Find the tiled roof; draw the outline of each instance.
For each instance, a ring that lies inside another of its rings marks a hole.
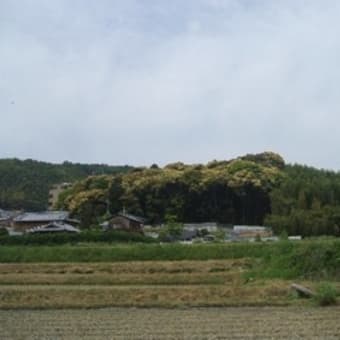
[[[7,218],[8,214],[7,212],[1,209],[0,210],[0,219],[3,219]]]
[[[9,219],[15,216],[16,212],[3,210],[4,209],[0,209],[0,220],[4,220]]]
[[[47,211],[43,212],[28,212],[21,214],[14,219],[15,222],[42,222],[47,221],[45,222],[54,221],[63,221],[68,219],[69,215],[69,213],[65,211]]]
[[[133,221],[143,224],[145,223],[145,219],[141,217],[136,216],[131,214],[121,213],[119,213],[118,216],[120,216],[130,220]]]
[[[71,225],[62,223],[53,222],[46,225],[32,228],[33,229],[29,229],[27,232],[31,233],[50,232],[74,232],[78,233],[81,231]]]

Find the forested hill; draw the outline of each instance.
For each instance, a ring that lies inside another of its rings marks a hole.
[[[226,224],[264,224],[272,226],[278,234],[285,230],[290,234],[313,235],[340,235],[340,172],[326,171],[300,165],[286,165],[281,156],[274,153],[267,152],[255,155],[249,155],[226,161],[213,161],[207,164],[188,165],[178,162],[160,168],[156,165],[146,168],[133,168],[126,166],[75,164],[70,163],[54,164],[30,160],[6,159],[0,160],[0,208],[11,209],[41,210],[47,207],[49,189],[53,184],[65,182],[75,182],[75,185],[61,196],[59,207],[70,210],[73,215],[80,218],[83,226],[95,225],[106,218],[108,208],[112,215],[125,208],[127,212],[146,217],[150,223],[164,222],[169,215],[182,222],[195,222],[214,221]]]
[[[60,207],[70,210],[73,214],[81,219],[84,225],[97,224],[109,208],[111,214],[116,213],[124,208],[130,213],[146,217],[150,223],[161,223],[169,216],[175,217],[180,222],[198,222],[215,221],[223,223],[238,224],[242,223],[255,224],[262,224],[265,217],[270,211],[270,191],[283,180],[284,161],[279,155],[268,152],[256,155],[250,155],[227,161],[213,161],[207,164],[187,165],[179,162],[167,165],[163,168],[154,165],[149,168],[137,168],[127,174],[111,176],[92,176],[78,183],[61,197]]]
[[[15,209],[38,210],[46,209],[48,202],[48,194],[50,187],[54,184],[65,182],[72,182],[83,179],[91,175],[111,174],[127,172],[131,167],[125,166],[111,166],[100,164],[84,164],[65,162],[61,164],[55,164],[31,160],[5,159],[0,159],[0,208],[5,209]]]
[[[284,231],[291,235],[298,234],[305,236],[320,235],[333,235],[340,236],[340,173],[331,171],[320,170],[300,165],[286,165],[281,156],[274,153],[267,152],[262,154],[250,155],[227,161],[213,161],[205,165],[186,165],[182,163],[169,164],[163,168],[154,165],[149,168],[137,168],[127,173],[107,176],[92,176],[78,183],[61,197],[60,207],[68,209],[82,220],[83,226],[95,225],[107,217],[107,209],[113,214],[123,209],[130,213],[145,216],[151,224],[164,222],[169,215],[182,222],[193,222],[214,221],[226,224],[264,224],[272,226],[275,232],[279,234]]]

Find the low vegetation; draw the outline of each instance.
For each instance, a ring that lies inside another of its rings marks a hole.
[[[320,280],[331,282],[338,289],[340,246],[340,240],[310,240],[299,242],[286,241],[272,243],[261,242],[232,244],[216,243],[187,245],[177,244],[99,244],[82,243],[75,245],[33,246],[0,246],[0,284],[1,290],[0,308],[61,308],[118,306],[151,307],[238,306],[291,305],[311,304],[310,300],[295,299],[290,288],[291,282],[298,282],[316,291]],[[329,287],[324,286],[317,295],[321,305],[337,303],[336,293]]]
[[[340,279],[340,239],[331,239],[329,240],[308,240],[300,242],[281,241],[273,245],[271,249],[262,253],[253,272],[249,273],[250,276],[255,276],[263,278],[277,278],[288,279],[301,278],[310,280],[333,279]]]
[[[105,232],[98,230],[87,230],[78,234],[76,233],[64,233],[26,234],[18,236],[0,235],[0,245],[4,246],[5,245],[45,245],[43,246],[52,245],[77,244],[86,243],[125,243],[154,243],[155,240],[142,234],[115,230]]]
[[[0,246],[0,263],[50,262],[102,262],[125,261],[154,261],[152,260],[165,261],[194,260],[225,259],[230,259],[250,257],[262,257],[265,253],[270,252],[275,245],[258,244],[249,246],[248,244],[202,244],[184,245],[176,243],[172,244],[140,244],[136,243],[126,244],[105,245],[83,243],[78,245],[44,246]]]
[[[337,302],[337,297],[338,293],[337,289],[334,284],[327,282],[323,282],[317,287],[317,291],[315,297],[315,301],[316,301],[318,305],[323,306],[335,305]]]
[[[103,244],[80,243],[76,245],[37,246],[0,246],[0,263],[65,262],[106,262],[129,261],[166,261],[236,259],[247,258],[251,259],[254,266],[249,275],[255,277],[288,279],[300,277],[306,279],[324,279],[340,277],[340,240],[335,239],[327,240],[308,240],[299,242],[283,241],[272,243],[259,242],[251,243],[212,243],[185,245],[179,244],[149,244],[145,243],[117,244],[113,245]]]

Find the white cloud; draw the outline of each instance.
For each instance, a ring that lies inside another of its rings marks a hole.
[[[96,3],[91,1],[3,0],[0,5],[0,109],[2,127],[0,137],[0,157],[29,157],[53,161],[69,160],[73,161],[142,164],[165,163],[177,160],[196,162],[233,157],[245,153],[272,150],[281,153],[288,161],[304,163],[327,168],[340,168],[337,146],[340,141],[335,128],[340,119],[337,88],[340,78],[338,65],[340,46],[338,41],[340,5],[335,1],[274,1],[268,0],[248,1],[220,0],[178,1],[103,1]]]

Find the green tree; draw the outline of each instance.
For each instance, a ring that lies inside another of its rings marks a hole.
[[[182,235],[183,229],[183,224],[179,223],[174,215],[167,214],[165,218],[165,224],[166,230],[168,234],[169,235],[176,238]]]

